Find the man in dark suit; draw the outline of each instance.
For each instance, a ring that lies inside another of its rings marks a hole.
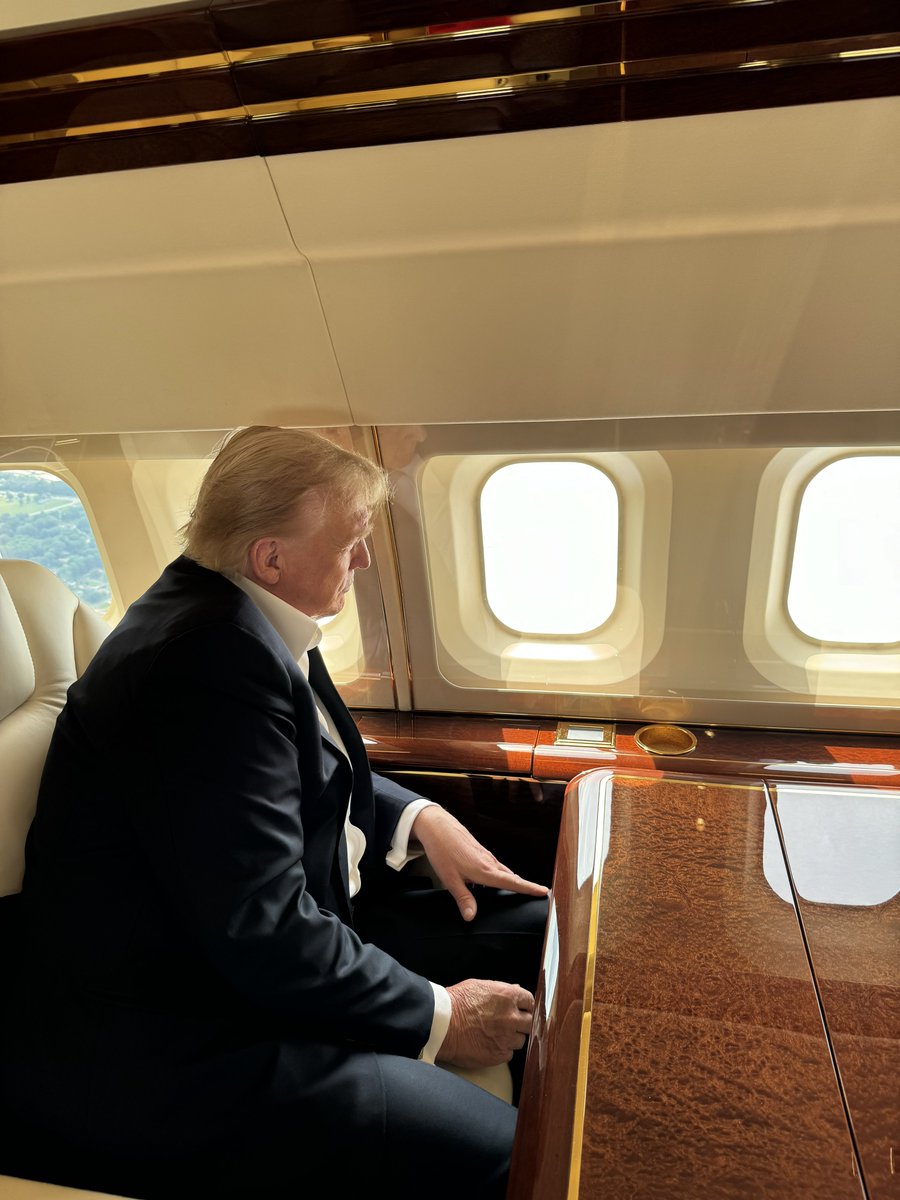
[[[509,872],[444,810],[370,771],[361,740],[318,655],[316,618],[339,612],[356,570],[369,565],[365,538],[385,492],[384,474],[367,461],[303,431],[251,427],[228,440],[208,471],[186,532],[186,551],[133,606],[72,690],[54,734],[27,849],[23,902],[27,956],[18,980],[16,1030],[6,1086],[25,1122],[42,1130],[44,1176],[134,1195],[352,1196],[380,1186],[399,1196],[503,1196],[516,1110],[431,1062],[476,1066],[508,1061],[530,1029],[546,890]],[[398,870],[422,851],[449,892],[419,895],[394,888]],[[470,883],[506,889],[509,893],[476,902]]]

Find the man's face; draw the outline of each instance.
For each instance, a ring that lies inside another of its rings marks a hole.
[[[277,565],[278,579],[265,585],[274,594],[308,616],[315,618],[337,614],[343,608],[346,595],[352,586],[355,570],[368,568],[371,560],[365,540],[371,530],[371,514],[367,508],[344,503],[335,504],[319,497],[310,500],[285,534],[275,540],[274,561]]]

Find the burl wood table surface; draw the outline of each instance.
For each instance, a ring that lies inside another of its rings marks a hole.
[[[567,792],[554,882],[551,918],[523,1093],[509,1191],[510,1200],[668,1197],[801,1197],[810,1200],[900,1196],[900,1120],[898,1116],[900,795],[864,788],[773,785],[753,781],[597,770],[575,779]]]

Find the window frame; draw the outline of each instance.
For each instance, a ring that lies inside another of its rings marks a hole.
[[[802,497],[810,481],[829,465],[847,458],[900,456],[898,445],[795,447],[777,451],[762,474],[758,488],[748,568],[742,643],[749,662],[765,679],[793,697],[812,701],[818,705],[839,705],[851,699],[856,705],[896,707],[896,680],[900,671],[900,643],[842,643],[817,640],[797,628],[787,608],[787,598]]]
[[[527,695],[581,694],[599,696],[638,684],[639,674],[658,652],[664,635],[671,511],[671,474],[661,454],[651,450],[555,451],[511,451],[435,454],[423,462],[416,478],[430,608],[436,676],[425,685],[429,696],[444,689]],[[504,465],[537,462],[578,462],[598,468],[615,486],[619,509],[616,607],[604,623],[583,634],[523,635],[501,622],[487,603],[481,548],[480,494],[486,480]],[[477,580],[468,565],[477,561]],[[431,703],[447,704],[435,694]],[[468,575],[472,586],[461,585]]]
[[[10,471],[37,471],[58,478],[70,488],[79,500],[88,522],[101,562],[109,588],[110,602],[105,611],[101,612],[78,596],[79,603],[84,604],[108,624],[112,624],[122,615],[123,609],[114,574],[111,570],[109,557],[91,506],[87,497],[77,478],[69,468],[56,463],[52,464],[8,460],[0,462],[0,473]],[[64,585],[76,594],[69,584]]]

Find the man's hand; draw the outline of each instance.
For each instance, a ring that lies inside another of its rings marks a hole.
[[[449,1028],[436,1059],[459,1067],[471,1068],[509,1062],[514,1051],[521,1048],[531,1030],[535,998],[529,992],[515,984],[477,979],[470,979],[447,988],[453,1006]]]
[[[441,807],[433,805],[422,810],[413,823],[411,834],[421,845],[431,865],[441,882],[455,899],[464,920],[472,921],[477,909],[475,898],[467,885],[473,883],[506,889],[534,896],[546,896],[548,889],[544,886],[521,878],[500,862],[471,835],[459,821]]]

